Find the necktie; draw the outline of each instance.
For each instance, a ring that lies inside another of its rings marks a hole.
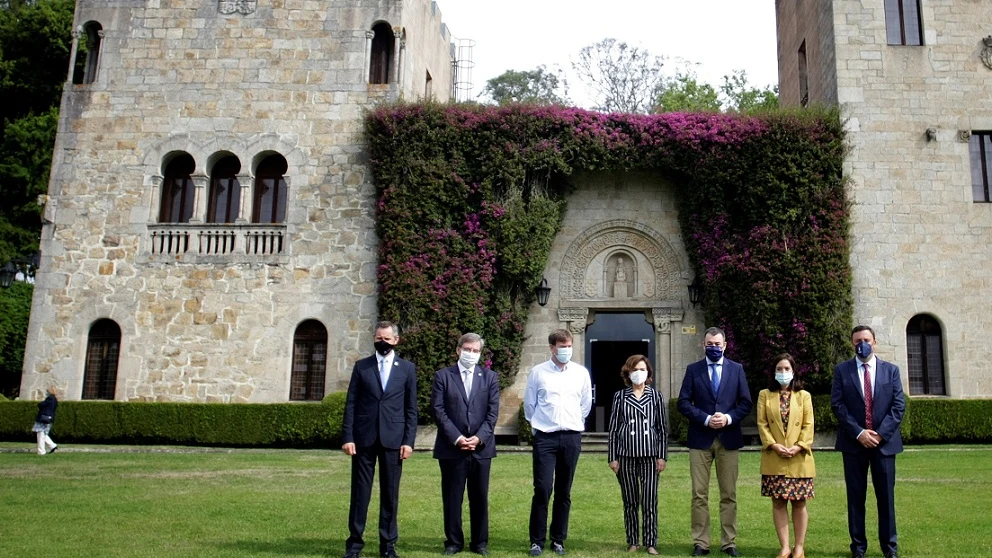
[[[869,371],[869,367],[867,363],[863,364],[864,372],[864,388],[865,410],[866,413],[865,428],[870,430],[873,429],[873,398],[872,385]]]
[[[720,379],[717,373],[717,366],[714,362],[710,364],[711,372],[711,377],[712,385],[714,396],[716,396],[718,392],[720,381]]]
[[[470,398],[472,385],[472,370],[466,370],[462,372],[464,386],[467,398]]]
[[[382,388],[385,392],[387,381],[387,377],[385,367],[386,359],[380,360],[379,372]]]

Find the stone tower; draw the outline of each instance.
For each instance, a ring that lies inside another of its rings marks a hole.
[[[844,165],[850,188],[854,321],[873,326],[878,336],[880,356],[901,366],[906,391],[913,396],[992,397],[992,377],[988,365],[992,352],[985,340],[992,332],[990,247],[992,243],[992,106],[987,99],[992,80],[992,38],[987,38],[992,10],[990,2],[957,2],[950,0],[776,0],[781,101],[787,105],[838,104],[847,129],[850,152]]]
[[[37,397],[48,383],[60,384],[69,399],[249,402],[311,401],[346,385],[352,361],[370,349],[375,307],[376,245],[373,196],[361,135],[363,110],[379,100],[433,98],[449,100],[453,85],[452,42],[436,3],[426,0],[348,0],[329,2],[302,0],[76,0],[73,53],[84,69],[69,77],[64,90],[41,244],[42,262],[36,281],[20,397]]]

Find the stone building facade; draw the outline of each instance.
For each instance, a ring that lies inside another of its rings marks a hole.
[[[990,195],[992,108],[987,96],[992,81],[992,40],[987,22],[992,18],[992,3],[942,0],[777,0],[780,96],[784,105],[820,104],[839,105],[849,136],[850,152],[844,165],[850,188],[854,319],[876,329],[880,355],[900,365],[906,390],[912,396],[992,397],[992,372],[987,365],[992,355],[985,340],[992,331],[992,283],[989,279],[989,257],[992,244],[992,199]]]
[[[373,196],[362,140],[361,112],[378,100],[433,98],[449,100],[454,81],[451,39],[436,3],[426,0],[77,0],[72,57],[84,62],[80,73],[70,70],[63,97],[41,243],[42,262],[36,281],[20,397],[36,399],[50,382],[61,386],[67,398],[208,402],[278,402],[315,399],[346,386],[353,362],[371,349],[371,329],[376,316],[375,283],[376,259]]]

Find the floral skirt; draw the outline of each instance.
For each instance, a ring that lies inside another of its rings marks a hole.
[[[813,478],[789,478],[783,475],[762,475],[761,486],[761,494],[763,496],[787,500],[805,500],[815,498]]]
[[[39,422],[36,421],[33,426],[32,432],[40,432],[45,434],[49,434],[51,429],[52,425]]]

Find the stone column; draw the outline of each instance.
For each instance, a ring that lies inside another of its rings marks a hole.
[[[652,312],[656,334],[656,356],[655,385],[661,387],[666,398],[670,398],[676,395],[678,390],[673,381],[674,377],[672,367],[672,334],[673,322],[681,322],[683,318],[683,310],[674,308],[653,308]]]
[[[402,32],[401,28],[394,28],[394,42],[393,67],[390,69],[392,74],[390,82],[398,86],[397,93],[402,89],[402,85],[400,82],[401,75],[400,70],[402,47],[404,42],[402,39]]]
[[[67,82],[71,84],[73,80],[74,74],[75,60],[77,55],[79,39],[83,33],[82,26],[77,26],[71,33],[72,38],[71,42],[68,71]]]
[[[371,30],[366,30],[365,35],[366,39],[365,44],[364,73],[364,79],[367,85],[370,83],[371,48],[372,42],[375,36],[375,32]]]
[[[195,174],[190,177],[194,183],[194,205],[192,215],[189,222],[192,224],[201,224],[204,222],[207,205],[207,186],[209,182],[209,177],[201,174]]]
[[[250,174],[239,174],[236,175],[240,188],[239,212],[238,217],[235,221],[236,224],[241,224],[251,222],[252,218],[253,200],[254,190],[253,179]]]
[[[573,361],[587,366],[584,353],[584,336],[587,324],[588,308],[558,308],[558,314],[559,320],[565,323],[565,328],[573,335]]]

